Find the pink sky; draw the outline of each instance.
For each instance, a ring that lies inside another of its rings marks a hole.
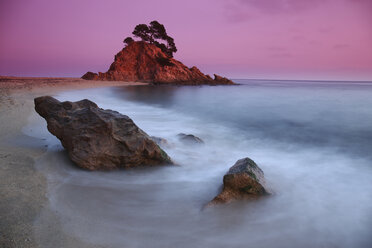
[[[122,40],[131,33],[136,24],[157,20],[165,25],[170,36],[174,37],[178,50],[174,57],[189,66],[197,65],[204,73],[216,73],[233,78],[319,79],[352,80],[372,80],[372,0],[190,0],[186,1],[170,0],[130,0],[0,0],[0,75],[31,76],[81,76],[87,71],[106,71],[113,60],[114,56],[123,46]]]

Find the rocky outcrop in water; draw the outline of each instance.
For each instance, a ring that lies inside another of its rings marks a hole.
[[[212,205],[222,203],[227,203],[239,199],[247,199],[268,194],[268,191],[264,188],[265,183],[263,171],[258,167],[254,161],[248,158],[244,158],[237,161],[229,170],[223,177],[223,188],[222,192],[213,199],[208,205]]]
[[[154,45],[141,41],[137,41],[130,44],[117,54],[114,61],[107,72],[103,73],[99,72],[98,74],[92,72],[88,72],[81,78],[88,80],[99,80],[122,81],[133,81],[146,82],[158,84],[182,84],[197,85],[201,84],[220,85],[230,85],[234,84],[231,80],[217,75],[216,74],[214,80],[208,75],[203,74],[196,66],[189,68],[180,62],[166,55],[161,49]]]
[[[187,134],[181,133],[176,136],[180,139],[179,140],[186,144],[204,144],[204,141],[198,137],[194,135],[190,134]]]
[[[85,99],[77,102],[61,102],[50,96],[42,96],[34,99],[35,105],[35,109],[47,122],[49,131],[59,139],[72,161],[76,163],[79,167],[90,170],[105,170],[121,168],[126,168],[149,165],[172,164],[171,160],[165,152],[143,131],[127,116],[111,110],[105,110],[100,108],[93,102]]]

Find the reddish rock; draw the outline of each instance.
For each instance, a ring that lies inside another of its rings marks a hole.
[[[90,170],[104,170],[151,165],[172,164],[171,160],[165,152],[143,131],[127,116],[111,110],[105,110],[98,107],[95,103],[88,100],[87,99],[75,102],[61,102],[54,98],[49,96],[34,98],[35,105],[35,109],[47,122],[49,131],[59,139],[72,161],[76,163],[79,167]]]
[[[213,80],[220,82],[222,84],[230,84],[231,80],[228,79],[228,78],[220,76],[216,74],[214,74],[215,79]]]
[[[91,72],[88,72],[82,76],[82,79],[89,80],[93,80],[97,77],[95,76],[99,76],[95,73]]]
[[[234,84],[231,80],[215,75],[214,80],[208,75],[203,74],[196,66],[189,68],[180,62],[172,58],[169,58],[161,49],[154,45],[142,41],[138,41],[130,44],[121,51],[115,56],[115,60],[111,65],[109,69],[106,73],[97,73],[88,72],[81,78],[89,80],[131,81],[149,82],[151,83],[166,84],[170,83],[175,84],[190,84],[192,85],[205,84],[217,85],[222,84]]]
[[[222,192],[213,199],[208,205],[212,205],[222,203],[227,203],[233,201],[233,200],[258,198],[258,196],[267,195],[268,193],[264,186],[265,185],[264,174],[262,170],[258,167],[254,161],[248,158],[244,158],[237,161],[229,170],[223,177],[223,187]]]

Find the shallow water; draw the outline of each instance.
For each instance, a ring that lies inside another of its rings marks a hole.
[[[37,161],[37,166],[48,176],[50,208],[61,218],[64,231],[87,242],[115,247],[372,247],[372,84],[339,82],[242,81],[240,86],[167,87],[139,86],[105,88],[64,92],[56,96],[60,100],[79,100],[85,98],[95,101],[100,107],[113,109],[129,116],[148,134],[168,139],[172,146],[163,149],[180,165],[175,167],[161,167],[110,172],[88,172],[78,169],[70,162],[57,139],[47,132],[45,121],[35,114],[30,117],[30,125],[23,130],[29,135],[46,138],[49,146],[47,154]],[[235,203],[206,209],[202,207],[219,192],[224,174],[238,159],[249,156],[262,168],[273,195],[256,201]],[[204,146],[186,146],[178,142],[176,135],[181,132],[194,134],[206,141]]]

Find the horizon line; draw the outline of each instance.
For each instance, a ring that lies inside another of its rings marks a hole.
[[[231,80],[248,80],[265,81],[269,81],[267,80],[274,81],[291,81],[312,82],[353,82],[368,83],[372,83],[372,80],[336,80],[332,79],[328,80],[324,79],[280,79],[260,78],[228,78]],[[0,75],[0,79],[3,78],[10,78],[27,79],[32,78],[37,79],[35,78],[46,79],[69,79],[67,78],[74,79],[82,79],[81,77],[65,76],[18,76],[4,75]]]

